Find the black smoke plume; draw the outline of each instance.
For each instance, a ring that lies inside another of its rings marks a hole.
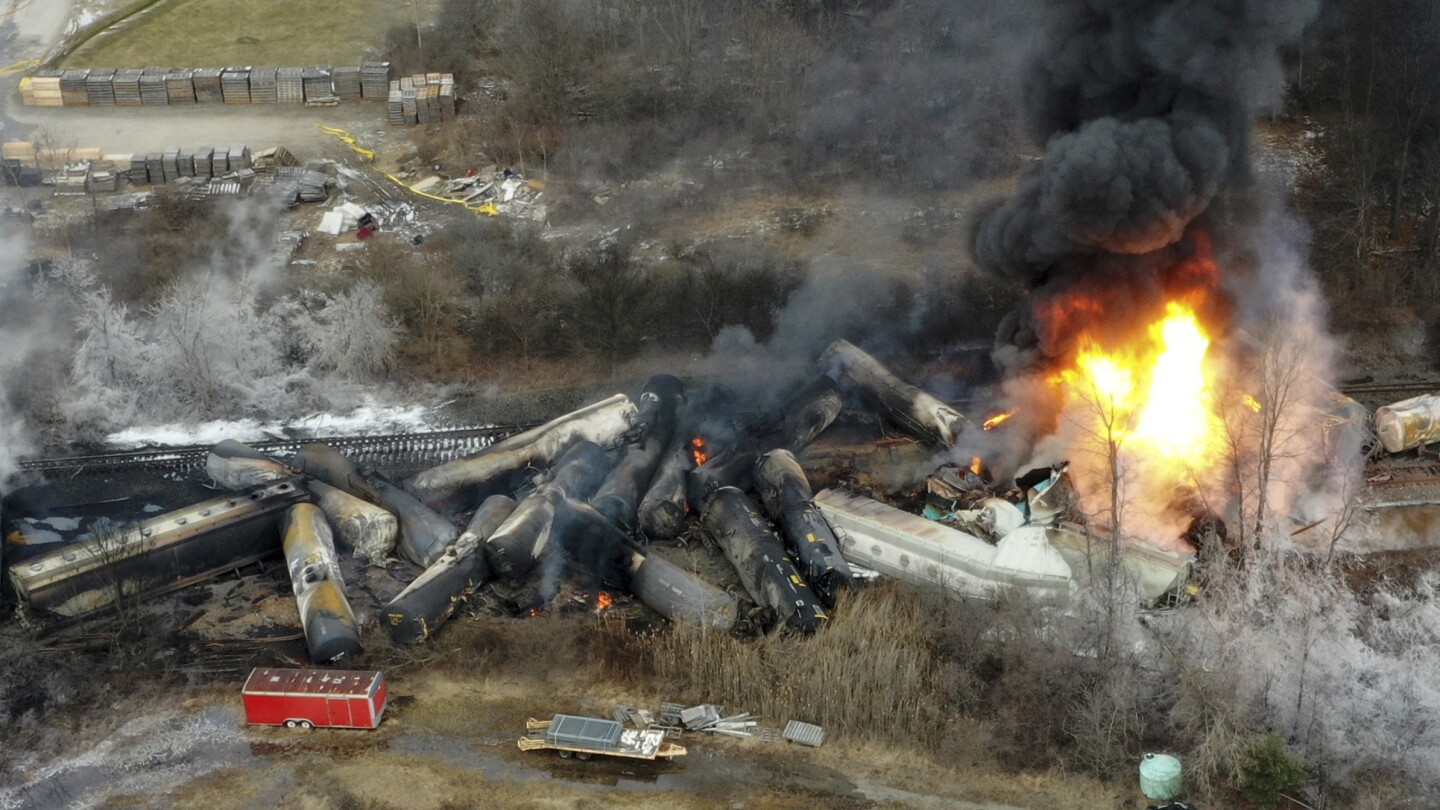
[[[1218,201],[1242,196],[1249,183],[1248,133],[1255,116],[1277,103],[1284,88],[1284,52],[1316,14],[1319,0],[1055,0],[1049,4],[1047,34],[1033,54],[1024,84],[1025,127],[1046,152],[1044,162],[1022,179],[1013,197],[977,219],[973,250],[980,265],[999,277],[1023,282],[1036,292],[1034,301],[1069,292],[1079,284],[1127,287],[1140,294],[1166,285],[1156,278],[1193,248],[1186,238],[1194,225],[1214,220]],[[1033,310],[1009,325],[999,341],[1021,349],[1058,353],[1035,328]]]

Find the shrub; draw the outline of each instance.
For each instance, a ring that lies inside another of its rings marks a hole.
[[[1237,787],[1246,801],[1258,807],[1274,808],[1285,795],[1294,793],[1304,786],[1307,780],[1305,761],[1290,753],[1284,741],[1278,734],[1271,733],[1257,739],[1242,753],[1237,779]]]

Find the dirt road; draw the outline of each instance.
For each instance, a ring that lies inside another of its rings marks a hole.
[[[694,736],[684,738],[691,755],[671,763],[612,760],[566,761],[545,753],[522,753],[515,749],[514,708],[485,701],[490,711],[444,722],[433,715],[438,700],[469,701],[482,683],[438,684],[427,679],[415,695],[404,684],[392,689],[394,705],[379,731],[301,731],[245,725],[234,694],[214,688],[183,701],[185,708],[146,707],[104,734],[53,758],[31,760],[27,780],[0,791],[0,807],[205,806],[215,810],[261,807],[311,808],[449,806],[566,807],[622,806],[647,810],[717,810],[729,807],[784,808],[914,808],[918,810],[1024,810],[1015,805],[967,801],[951,793],[938,795],[851,774],[815,752],[794,746]],[[120,714],[138,708],[127,700],[116,707]]]
[[[384,107],[377,104],[360,104],[331,108],[307,108],[299,105],[199,106],[172,109],[152,107],[128,108],[46,108],[24,107],[13,93],[6,99],[5,116],[11,123],[5,130],[6,138],[25,137],[51,141],[58,147],[97,147],[108,153],[155,152],[170,147],[189,148],[240,143],[256,148],[283,145],[303,160],[319,157],[339,157],[349,152],[338,141],[316,129],[317,123],[367,134],[366,144],[383,139]]]

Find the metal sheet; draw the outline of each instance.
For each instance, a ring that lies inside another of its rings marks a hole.
[[[796,743],[813,747],[819,747],[824,744],[825,732],[823,728],[817,725],[791,720],[787,724],[783,732],[784,739]]]

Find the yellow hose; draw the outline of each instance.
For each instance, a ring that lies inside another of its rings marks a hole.
[[[443,197],[416,189],[391,173],[383,172],[386,178],[410,192],[417,195],[448,204],[458,204],[476,213],[491,216],[499,216],[499,211],[493,203],[472,204],[465,201]],[[316,126],[321,132],[336,137],[347,144],[355,152],[373,162],[376,153],[372,150],[359,145],[354,137],[346,130],[319,125]]]
[[[7,76],[26,71],[41,64],[39,59],[27,59],[4,67],[0,67],[0,76]]]
[[[376,153],[372,150],[359,145],[356,139],[345,130],[321,125],[316,126],[322,133],[331,135],[336,137],[347,144],[353,151],[369,160],[373,161]]]

